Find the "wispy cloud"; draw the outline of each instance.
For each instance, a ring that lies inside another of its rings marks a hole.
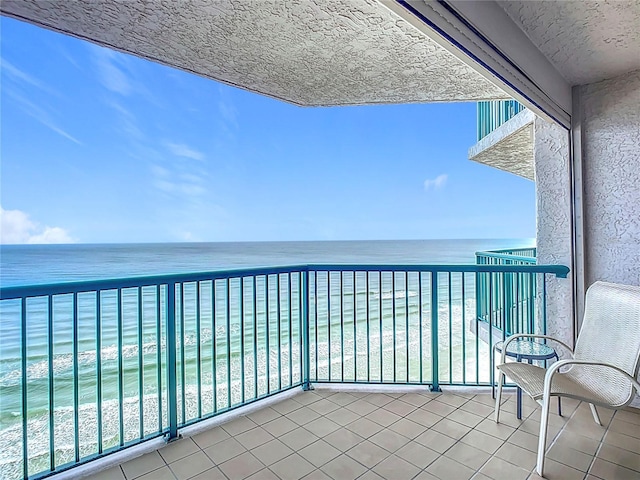
[[[9,76],[16,82],[21,83],[26,83],[30,85],[49,92],[51,93],[55,93],[50,87],[43,82],[32,75],[25,72],[16,67],[4,58],[2,58],[1,63],[3,71]]]
[[[204,175],[199,175],[187,172],[181,173],[173,171],[158,165],[153,165],[151,169],[154,179],[153,183],[156,188],[165,193],[173,195],[186,200],[203,196],[207,191],[203,184],[203,179]]]
[[[28,214],[20,210],[4,210],[0,205],[0,244],[35,244],[74,243],[75,241],[64,228],[56,227],[44,226],[30,219]]]
[[[185,144],[181,144],[166,142],[165,144],[171,153],[176,156],[202,161],[205,159],[205,155],[201,152],[194,149]]]
[[[437,190],[443,188],[446,183],[448,178],[448,174],[442,174],[432,179],[426,179],[424,182],[424,187],[425,191],[433,190]]]
[[[123,69],[123,63],[126,57],[118,52],[99,46],[91,45],[95,65],[97,69],[98,77],[101,83],[109,90],[125,96],[130,95],[133,89],[131,82],[128,76]]]
[[[59,126],[56,120],[54,120],[53,116],[42,107],[40,107],[11,89],[5,89],[6,93],[12,98],[13,98],[23,111],[23,112],[58,134],[77,144],[82,145],[82,142]]]

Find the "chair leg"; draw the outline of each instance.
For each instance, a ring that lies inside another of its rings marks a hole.
[[[548,427],[548,422],[550,403],[550,396],[548,392],[544,392],[542,408],[541,414],[540,425],[539,442],[537,456],[537,463],[536,470],[539,476],[543,477],[544,459],[546,451],[546,443]]]
[[[601,426],[602,426],[602,424],[598,413],[594,404],[589,404],[595,423]]]
[[[503,386],[505,375],[499,370],[498,377],[498,386],[496,394],[495,417],[495,422],[499,424],[499,416],[501,404],[501,398]]]

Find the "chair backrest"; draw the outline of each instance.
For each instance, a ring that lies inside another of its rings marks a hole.
[[[590,286],[586,295],[585,312],[581,329],[578,337],[574,354],[575,358],[597,362],[613,364],[632,376],[637,377],[640,366],[640,287],[601,282],[599,281]],[[605,375],[598,379],[603,388],[620,389],[620,375]],[[629,395],[633,394],[631,387],[627,380],[624,390],[629,389]]]

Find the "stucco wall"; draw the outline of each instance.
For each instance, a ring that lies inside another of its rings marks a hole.
[[[586,253],[586,285],[601,280],[627,284],[640,285],[640,69],[612,79],[579,87],[583,132],[584,198]]]
[[[537,214],[537,248],[538,264],[559,264],[571,266],[571,200],[568,194],[570,190],[569,145],[569,133],[563,128],[537,117],[534,121],[533,132]],[[567,279],[558,279],[552,276],[547,276],[547,333],[573,346],[574,335],[573,320],[572,271]]]

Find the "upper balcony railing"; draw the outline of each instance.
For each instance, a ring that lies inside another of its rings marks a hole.
[[[514,274],[502,278],[498,276],[478,276],[476,288],[476,316],[479,321],[489,323],[496,329],[495,333],[507,335],[523,331],[535,331],[535,313],[537,290],[537,280],[518,274]],[[536,265],[536,247],[526,248],[494,250],[476,253],[476,263],[480,265]],[[547,332],[543,329],[540,333]]]
[[[557,265],[307,265],[145,277],[7,288],[0,289],[0,319],[2,350],[0,359],[1,411],[0,444],[3,454],[1,478],[40,478],[156,437],[176,438],[178,429],[298,386],[308,389],[311,383],[415,384],[438,390],[441,385],[491,385],[493,380],[490,358],[494,331],[490,321],[488,342],[482,341],[468,326],[479,322],[476,312],[476,285],[536,285],[548,275],[567,276],[568,268]],[[513,323],[525,333],[545,328],[546,312],[543,305],[541,316]]]
[[[515,100],[499,100],[497,101],[490,101],[478,102],[477,107],[477,140],[479,141],[520,112],[526,108]]]

